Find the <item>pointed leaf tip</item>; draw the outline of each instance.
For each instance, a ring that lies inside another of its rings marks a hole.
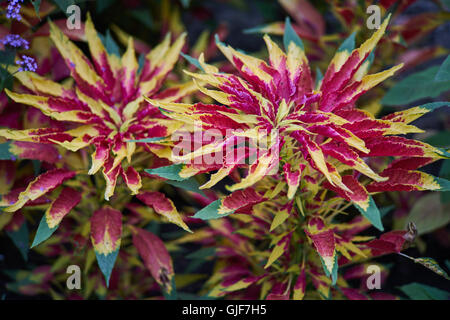
[[[304,46],[302,41],[293,28],[290,21],[289,17],[287,17],[285,21],[285,28],[284,32],[283,41],[284,47],[286,52],[288,52],[290,43],[292,42],[297,46],[303,51],[304,51]]]

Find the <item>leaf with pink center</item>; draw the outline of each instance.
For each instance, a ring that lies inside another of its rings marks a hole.
[[[305,230],[306,233],[313,243],[315,248],[321,259],[325,272],[327,276],[331,276],[334,284],[337,279],[337,257],[335,247],[336,247],[335,238],[333,230],[327,227],[324,220],[321,217],[317,216],[309,219],[307,226]]]
[[[63,218],[80,202],[81,198],[81,194],[77,191],[69,187],[65,187],[60,193],[56,199],[51,203],[49,207],[44,214],[41,220],[37,231],[31,247],[34,247],[46,240],[55,232]]]
[[[122,232],[122,216],[121,212],[110,207],[106,206],[94,212],[90,220],[91,224],[91,238],[92,242],[99,266],[105,278],[107,286],[109,286],[109,279],[117,257],[120,247]]]
[[[216,219],[224,217],[231,214],[235,212],[244,211],[249,207],[264,201],[267,200],[252,188],[246,188],[248,189],[240,190],[236,191],[224,198],[215,201],[196,213],[193,217],[204,220]]]
[[[19,194],[17,200],[13,204],[3,210],[7,212],[12,212],[16,211],[24,206],[28,201],[32,201],[37,199],[55,188],[60,185],[66,180],[71,178],[75,176],[75,172],[62,169],[54,169],[44,173],[39,176],[29,184],[25,190]]]
[[[189,232],[191,231],[184,221],[182,217],[178,212],[175,206],[171,200],[166,197],[163,193],[159,192],[153,192],[145,191],[137,195],[137,198],[143,202],[147,205],[151,207],[159,214],[167,218],[168,221],[177,225]]]
[[[154,234],[148,231],[138,228],[132,228],[133,235],[133,244],[137,249],[143,261],[145,266],[150,272],[152,276],[155,280],[167,294],[171,295],[174,290],[175,292],[174,281],[174,273],[172,260],[162,240]]]

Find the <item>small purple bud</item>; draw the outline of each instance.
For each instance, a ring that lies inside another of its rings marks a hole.
[[[18,71],[20,72],[23,71],[30,71],[35,72],[37,69],[37,64],[34,58],[24,55],[22,55],[22,60],[20,60],[16,61],[16,63],[19,67]]]
[[[8,5],[7,7],[6,18],[11,19],[15,19],[18,21],[22,20],[21,19],[20,13],[21,7],[21,3],[23,3],[23,0],[10,0]]]
[[[14,34],[7,34],[0,42],[4,44],[3,45],[14,48],[22,48],[26,50],[30,49],[29,48],[29,42],[21,37],[20,35]]]

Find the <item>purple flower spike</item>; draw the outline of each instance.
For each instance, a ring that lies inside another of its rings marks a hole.
[[[24,55],[22,55],[22,60],[19,60],[15,63],[19,66],[18,72],[26,71],[30,71],[35,72],[37,69],[37,64],[34,58]]]
[[[21,19],[20,12],[21,7],[21,3],[23,3],[23,0],[10,0],[8,5],[7,10],[6,17],[9,19],[15,19],[18,21],[22,20]]]
[[[3,45],[15,48],[22,48],[26,50],[30,49],[29,48],[29,42],[26,40],[20,37],[20,35],[12,34],[7,34],[0,42],[4,44]]]

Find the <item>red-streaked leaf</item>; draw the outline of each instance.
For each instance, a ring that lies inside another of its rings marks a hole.
[[[151,192],[147,191],[141,193],[137,195],[137,198],[143,202],[147,205],[151,207],[159,214],[167,218],[171,222],[178,225],[186,231],[191,232],[191,231],[184,221],[182,217],[178,212],[172,201],[166,197],[163,193],[157,192]]]
[[[333,230],[328,228],[325,224],[325,221],[320,217],[317,216],[310,219],[305,230],[306,233],[313,243],[324,264],[324,268],[330,275],[333,274],[334,269],[337,263],[335,245],[335,239],[334,235]]]
[[[172,279],[174,275],[172,260],[163,242],[157,236],[150,232],[139,228],[133,228],[133,244],[137,249],[146,266],[156,281],[164,290],[170,294],[174,289],[172,285]]]
[[[35,200],[48,192],[52,190],[61,184],[66,180],[72,178],[77,173],[63,169],[54,169],[44,173],[39,176],[29,184],[25,191],[21,192],[18,197],[14,204],[4,209],[4,210],[8,212],[12,212],[16,211],[21,208],[29,201]]]
[[[61,192],[56,199],[52,202],[42,218],[37,231],[31,247],[33,247],[48,239],[58,227],[63,218],[80,202],[81,198],[80,193],[73,189],[66,186]]]
[[[121,241],[122,229],[122,216],[121,212],[110,207],[106,206],[94,212],[91,218],[91,238],[95,253],[96,253],[97,261],[102,272],[104,274],[107,285],[109,285],[109,279],[119,251]]]

